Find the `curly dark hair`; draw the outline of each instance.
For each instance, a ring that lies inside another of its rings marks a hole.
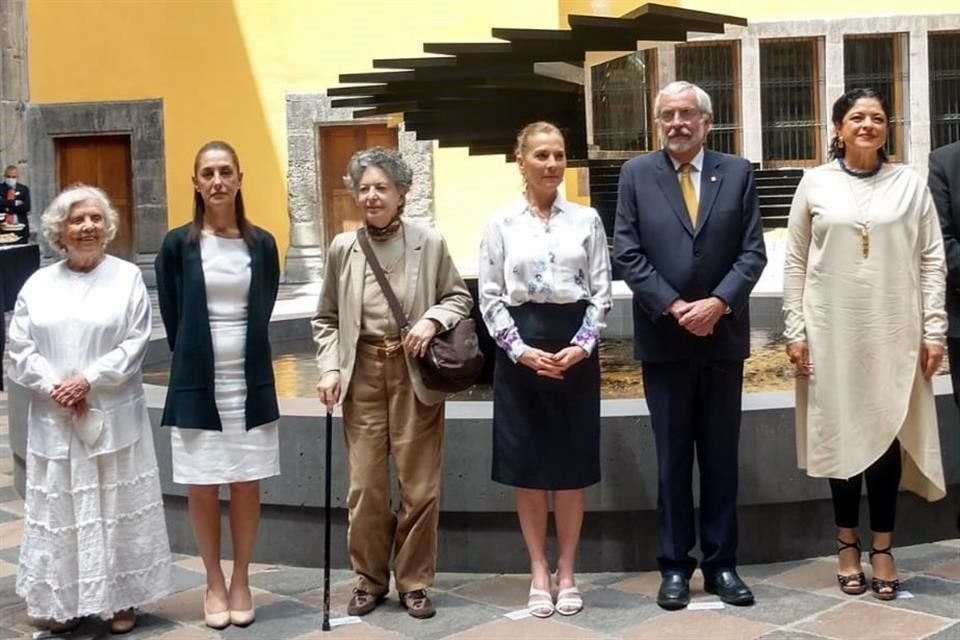
[[[879,102],[889,125],[891,111],[888,103],[884,96],[872,88],[855,88],[846,92],[835,101],[832,108],[832,119],[835,129],[839,130],[845,116],[853,107],[857,101],[863,98],[875,99]],[[844,158],[845,154],[845,149],[841,147],[839,133],[835,133],[829,145],[828,154],[830,159]],[[889,161],[885,151],[882,146],[877,152],[881,163]]]

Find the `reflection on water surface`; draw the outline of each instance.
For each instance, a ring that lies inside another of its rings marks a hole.
[[[744,387],[746,392],[759,391],[789,390],[793,388],[793,369],[785,355],[782,338],[769,332],[755,331],[752,336],[753,348],[752,356],[746,361]],[[316,397],[317,372],[314,358],[315,347],[311,340],[292,340],[273,343],[274,360],[273,364],[278,393],[282,397]],[[602,397],[608,399],[644,397],[639,363],[632,358],[633,340],[604,340],[601,345]],[[168,363],[162,363],[148,368],[144,371],[144,381],[150,384],[166,385],[168,381]],[[476,385],[471,389],[452,397],[457,400],[488,400],[492,398],[492,390],[489,385]]]

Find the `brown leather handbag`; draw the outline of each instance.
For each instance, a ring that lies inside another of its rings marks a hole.
[[[448,393],[454,393],[465,390],[474,384],[483,369],[484,357],[480,350],[474,321],[470,318],[463,318],[453,327],[435,335],[428,345],[425,355],[418,359],[422,379],[425,386],[431,390]],[[403,334],[409,329],[410,324],[369,243],[365,228],[360,227],[357,231],[358,241],[363,252],[397,322]]]

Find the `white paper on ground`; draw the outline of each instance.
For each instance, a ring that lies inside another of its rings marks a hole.
[[[344,625],[360,623],[363,621],[359,616],[343,616],[345,617],[336,618],[329,620],[331,628]]]
[[[505,617],[512,620],[518,620],[527,618],[532,616],[531,615],[528,609],[520,609],[504,614],[504,618]]]
[[[725,607],[723,601],[716,601],[711,600],[707,601],[703,601],[691,602],[687,607],[688,610],[705,610],[724,609]]]
[[[915,597],[913,593],[905,590],[900,590],[902,591],[898,591],[896,599],[911,599]]]

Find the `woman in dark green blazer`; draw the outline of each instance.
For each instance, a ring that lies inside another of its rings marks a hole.
[[[205,623],[213,628],[253,623],[254,607],[247,574],[259,520],[259,480],[279,473],[278,409],[268,334],[268,327],[279,284],[279,260],[275,240],[269,233],[247,222],[241,193],[242,175],[236,152],[226,142],[214,141],[203,146],[196,156],[193,180],[195,189],[193,222],[167,233],[156,261],[160,309],[173,357],[162,425],[170,427],[174,482],[189,485],[188,504],[192,526],[208,578],[204,601]],[[230,486],[230,524],[234,554],[233,573],[228,587],[220,562],[220,523],[219,488],[222,483]]]

